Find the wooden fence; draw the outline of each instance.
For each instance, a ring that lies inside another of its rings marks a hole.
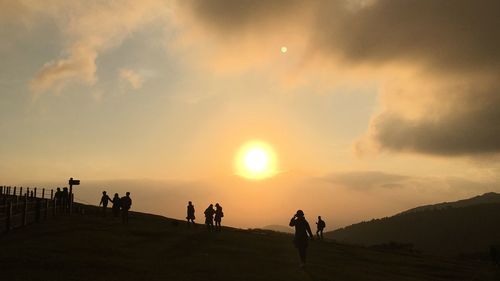
[[[59,214],[69,212],[69,200],[63,200],[56,198],[53,190],[40,189],[34,188],[24,188],[22,187],[0,186],[0,233],[9,231],[15,228],[22,227],[26,225],[48,219],[54,217]]]

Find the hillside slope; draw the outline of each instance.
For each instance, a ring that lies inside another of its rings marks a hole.
[[[232,280],[344,280],[496,280],[498,272],[487,264],[432,257],[411,253],[400,253],[339,244],[331,242],[313,241],[310,246],[308,267],[304,270],[298,268],[296,252],[292,245],[290,235],[261,230],[255,231],[226,228],[220,233],[207,232],[205,227],[189,228],[183,223],[157,216],[135,213],[129,225],[124,226],[117,220],[88,216],[61,217],[0,236],[0,269],[2,280],[110,280],[192,280]]]
[[[426,209],[416,212],[407,212],[391,217],[364,222],[326,233],[327,237],[343,242],[366,245],[374,245],[392,242],[413,244],[416,249],[435,254],[445,254],[450,255],[480,253],[487,254],[491,245],[500,245],[500,204],[479,204],[456,208]]]
[[[455,208],[464,207],[482,204],[489,204],[496,203],[500,204],[500,194],[492,192],[487,193],[470,198],[456,201],[452,202],[446,202],[435,204],[420,206],[406,211],[401,213],[402,214],[414,212],[443,209],[448,208]]]

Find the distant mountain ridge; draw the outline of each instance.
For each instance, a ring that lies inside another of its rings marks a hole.
[[[268,225],[261,228],[263,229],[270,230],[279,232],[288,233],[294,233],[294,229],[293,228],[281,225]]]
[[[389,217],[363,222],[325,233],[325,237],[348,243],[367,245],[381,245],[390,243],[411,244],[415,249],[431,253],[451,255],[489,252],[490,245],[500,245],[500,194],[491,192],[475,197],[454,202],[448,202],[418,207]]]
[[[421,206],[405,211],[399,214],[403,214],[428,210],[435,210],[448,208],[452,207],[453,208],[465,207],[474,205],[483,204],[496,203],[500,203],[500,193],[491,192],[487,193],[470,198],[451,202],[446,202]]]

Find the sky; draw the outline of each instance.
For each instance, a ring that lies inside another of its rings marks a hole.
[[[206,205],[218,202],[224,207],[225,224],[241,227],[259,227],[271,224],[285,225],[297,209],[303,209],[310,222],[321,214],[331,229],[374,218],[389,216],[419,205],[457,200],[489,192],[500,192],[500,39],[499,1],[363,0],[311,1],[277,0],[261,1],[239,0],[172,1],[160,0],[128,1],[0,0],[0,185],[52,187],[65,185],[69,176],[82,180],[74,196],[82,202],[98,203],[101,190],[111,193],[131,191],[135,209],[182,219],[189,199],[196,205],[198,222]],[[270,177],[258,180],[241,177],[234,165],[240,148],[253,139],[265,142],[274,152],[277,167]]]

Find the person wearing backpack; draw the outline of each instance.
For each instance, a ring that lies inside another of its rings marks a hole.
[[[122,221],[124,224],[128,224],[129,212],[130,207],[131,209],[132,201],[130,197],[130,192],[126,192],[126,196],[122,197],[120,200],[120,205],[122,213]]]
[[[214,215],[215,211],[213,208],[213,204],[210,204],[204,212],[205,218],[205,223],[207,227],[208,230],[212,230],[214,225]]]
[[[322,216],[318,216],[318,222],[316,223],[317,227],[317,229],[316,234],[318,238],[322,240],[323,238],[323,231],[326,226],[325,220],[324,222],[321,217]]]

